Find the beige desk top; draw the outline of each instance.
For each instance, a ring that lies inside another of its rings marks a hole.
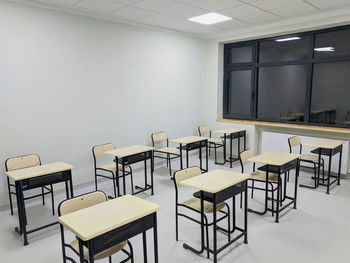
[[[306,143],[303,143],[303,146],[314,147],[320,148],[333,149],[345,143],[345,141],[336,140],[324,139],[314,139]]]
[[[6,175],[13,180],[16,181],[32,178],[49,174],[56,173],[64,171],[73,169],[75,167],[71,165],[63,162],[56,162],[54,163],[45,164],[41,165],[27,168],[10,171],[6,172]]]
[[[230,134],[238,132],[244,131],[247,129],[237,128],[225,128],[227,129],[214,130],[214,133],[225,134]]]
[[[175,143],[184,144],[188,144],[197,142],[204,141],[208,139],[208,137],[194,136],[186,136],[188,137],[184,137],[176,139],[170,140],[170,142]]]
[[[125,195],[105,202],[59,217],[58,221],[81,239],[84,241],[90,240],[98,236],[143,217],[153,213],[159,210],[161,206],[131,195]]]
[[[108,154],[119,158],[129,156],[136,154],[143,153],[154,149],[154,147],[139,145],[135,145],[131,146],[120,148],[114,150],[106,151],[105,154]]]
[[[281,152],[268,152],[261,154],[248,159],[249,162],[253,162],[257,163],[264,164],[279,166],[283,165],[289,162],[298,158],[299,158],[300,155],[298,154],[293,154]]]
[[[190,187],[211,193],[216,193],[227,188],[237,184],[250,178],[250,175],[219,169],[216,169],[209,172],[181,181],[179,185]]]

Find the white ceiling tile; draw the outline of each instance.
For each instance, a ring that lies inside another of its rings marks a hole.
[[[280,18],[269,13],[265,12],[260,12],[262,13],[257,13],[252,15],[248,15],[243,17],[238,18],[241,20],[248,23],[255,24],[267,23],[275,21],[280,20]]]
[[[235,17],[240,18],[242,17],[254,15],[255,14],[266,13],[268,13],[256,7],[249,5],[244,5],[246,4],[230,8],[224,9],[220,11],[221,14],[229,16],[234,18]],[[282,1],[284,0],[280,0]]]
[[[350,0],[304,0],[304,2],[308,2],[313,5],[321,9],[326,9],[335,8],[343,6],[350,6]]]
[[[234,19],[227,21],[220,23],[219,23],[212,25],[214,27],[226,30],[230,30],[239,29],[243,27],[249,26],[249,24],[244,22],[239,21]]]
[[[186,4],[192,4],[200,1],[202,0],[177,0],[175,1],[180,2]]]
[[[69,6],[74,4],[80,1],[81,0],[34,0],[30,2],[32,2],[40,4],[50,5],[59,6]]]
[[[268,10],[275,14],[282,17],[296,17],[309,14],[313,14],[320,11],[316,8],[303,2],[300,2],[293,5],[290,5],[285,7],[281,6],[277,8],[273,8]]]
[[[132,6],[125,6],[127,7],[118,10],[112,13],[113,16],[120,19],[124,19],[130,21],[136,21],[158,14],[147,10]]]
[[[163,14],[159,14],[142,20],[141,22],[161,27],[165,27],[182,21],[183,20],[174,17]]]
[[[113,2],[124,4],[131,5],[142,1],[144,0],[110,0]]]
[[[200,35],[201,34],[206,35],[213,34],[221,32],[223,32],[223,30],[221,29],[206,25],[204,25],[197,23],[189,21],[185,21],[183,22],[177,23],[169,26],[169,28],[184,32],[196,34]]]
[[[84,11],[84,10],[88,11],[92,11],[100,13],[109,13],[122,8],[126,6],[123,4],[116,3],[109,0],[97,0],[99,1],[93,0],[83,0],[74,5],[74,8]]]
[[[177,17],[187,19],[196,16],[202,15],[208,13],[208,11],[195,7],[187,5],[182,5],[182,6],[163,12],[169,15]]]
[[[139,3],[137,3],[133,6],[135,6],[146,9],[151,11],[162,12],[168,11],[173,9],[175,8],[179,8],[184,5],[184,4],[177,2],[173,0],[147,0]]]
[[[253,5],[262,9],[267,10],[274,9],[282,7],[288,7],[295,4],[302,2],[302,0],[257,0],[251,3],[251,5]]]
[[[216,11],[218,10],[236,6],[238,5],[242,5],[242,2],[241,2],[237,0],[202,0],[200,1],[193,4],[193,5],[197,7],[205,9],[209,11]]]

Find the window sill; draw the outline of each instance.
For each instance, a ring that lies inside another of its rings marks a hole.
[[[231,119],[227,119],[221,118],[223,119],[217,119],[218,122],[224,122],[240,124],[251,125],[265,126],[283,128],[299,129],[308,130],[319,131],[335,133],[346,134],[350,134],[350,129],[346,128],[332,127],[317,126],[309,125],[293,124],[279,123],[273,122],[259,121],[245,120]]]

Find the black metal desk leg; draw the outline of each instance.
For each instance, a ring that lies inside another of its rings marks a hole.
[[[125,196],[126,192],[126,188],[125,175],[125,158],[122,158],[122,169],[123,185],[123,193]],[[118,167],[118,164],[117,165]]]
[[[329,194],[330,183],[331,173],[331,169],[332,153],[332,149],[329,157],[329,164],[328,171],[327,186],[327,194]]]
[[[88,243],[89,253],[89,263],[93,263],[94,261],[94,256],[93,251],[94,251],[93,247],[93,243],[91,239]]]
[[[183,168],[183,164],[182,149],[182,145],[180,142],[180,163],[181,171]]]
[[[247,213],[248,209],[247,211],[248,205],[248,195],[247,180],[245,183],[246,187],[245,188],[245,193],[244,197],[245,199],[244,203],[245,201],[244,208],[244,229],[245,231],[244,244],[248,244],[248,237],[247,233],[248,221],[247,223],[248,217]],[[235,211],[234,212],[235,214]]]
[[[227,141],[227,137],[225,132],[224,134],[224,145],[223,149],[224,153],[224,160],[223,164],[227,163],[226,162],[226,157],[227,159],[226,153]]]
[[[188,157],[189,153],[188,147],[189,149],[189,144],[186,144],[186,168],[190,167],[189,166],[189,155]]]
[[[66,199],[69,199],[69,191],[68,180],[66,180],[65,183],[66,197]]]
[[[19,194],[17,194],[17,198],[19,198],[20,208],[19,207],[18,211],[21,211],[21,216],[22,226],[21,231],[23,235],[24,243],[25,246],[28,245],[27,235],[26,224],[27,224],[26,219],[26,215],[25,204],[22,187],[20,182],[18,189],[18,193],[16,188],[16,192]]]
[[[199,154],[200,166],[201,171],[202,169],[202,147],[200,144],[199,150]],[[200,143],[201,145],[201,142]]]
[[[15,228],[15,231],[20,235],[22,235],[23,231],[23,227],[24,221],[21,219],[23,219],[22,210],[21,208],[22,204],[19,193],[20,190],[19,190],[21,186],[20,185],[21,182],[20,181],[16,181],[15,184],[16,192],[17,208],[18,212],[19,226]]]
[[[246,150],[246,131],[244,131],[244,150]]]
[[[294,204],[293,208],[296,209],[297,209],[297,192],[298,180],[300,168],[300,160],[298,157],[297,162],[296,171],[295,178],[295,182],[294,197]]]
[[[238,132],[238,148],[237,146],[238,150],[238,155],[237,156],[241,155],[240,154],[240,143],[241,145],[240,140],[240,135]]]
[[[155,212],[154,215],[154,224],[153,228],[154,232],[154,253],[155,263],[158,263],[158,247],[157,230],[157,216]]]
[[[153,176],[154,166],[154,162],[153,151],[150,151],[151,157],[150,162],[151,160],[151,195],[154,195],[154,187]],[[170,161],[169,159],[169,163],[170,165]],[[171,168],[170,169],[171,171]]]
[[[339,152],[340,156],[339,154],[339,160],[338,175],[338,180],[337,184],[340,185],[340,181],[341,169],[342,155],[342,153],[343,145],[341,145],[340,154]]]
[[[280,172],[280,168],[279,167],[278,172],[277,176],[278,174],[277,190],[277,197],[276,214],[276,218],[275,222],[278,223],[279,223],[279,216],[280,204],[280,200],[281,196],[280,195],[281,181],[280,174],[281,176]]]
[[[117,194],[119,198],[120,195],[120,191],[119,176],[119,167],[118,163],[119,163],[118,157],[115,158],[116,166],[116,176],[117,184],[116,182],[117,188]]]
[[[146,232],[145,230],[142,234],[143,238],[143,249],[144,259],[144,263],[147,263],[147,243],[146,236]]]
[[[74,196],[73,187],[73,183],[72,179],[71,170],[69,170],[69,173],[70,177],[69,175],[70,181],[69,179],[70,183],[70,190],[71,198],[75,197]]]
[[[209,169],[208,166],[208,141],[206,141],[206,172],[210,171],[207,169]]]
[[[217,219],[216,202],[216,194],[214,194],[213,197],[213,249],[214,263],[218,262],[217,261]]]
[[[84,254],[83,246],[82,241],[82,240],[78,238],[79,247],[79,251],[80,263],[85,263]]]
[[[230,134],[230,168],[232,168],[232,143],[233,139],[232,138],[232,134]]]

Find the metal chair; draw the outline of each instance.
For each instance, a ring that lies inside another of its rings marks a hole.
[[[313,167],[307,166],[300,166],[302,167],[313,168],[314,172],[315,184],[316,184],[317,177],[318,163],[318,156],[314,154],[302,154],[302,145],[299,137],[298,136],[295,136],[288,138],[288,143],[290,151],[290,153],[292,153],[294,147],[298,147],[299,145],[300,162],[310,163],[314,166]],[[321,165],[320,169],[322,166],[322,180],[324,180],[324,160],[325,159],[321,158]],[[287,175],[287,179],[289,182],[289,171]]]
[[[118,189],[118,197],[119,195],[119,179],[116,174],[116,166],[115,162],[105,164],[98,166],[97,164],[98,160],[98,157],[106,156],[105,152],[111,150],[115,150],[115,146],[111,143],[107,143],[107,144],[98,145],[93,147],[92,150],[94,160],[95,182],[95,186],[96,192],[98,189],[98,177],[100,177],[113,180],[114,193],[114,197],[117,197],[117,194],[116,189]],[[130,175],[132,193],[134,192],[133,177],[132,170],[131,166],[127,165],[126,164],[125,169],[127,169],[130,171],[125,171],[125,176]],[[122,170],[122,166],[119,162],[118,167],[119,172],[123,171]],[[123,177],[122,172],[119,176],[119,177]],[[111,176],[106,175],[106,174],[110,174]]]
[[[58,212],[59,216],[62,216],[85,208],[102,203],[107,201],[107,197],[104,192],[100,191],[96,191],[78,196],[70,199],[65,200],[61,202],[58,208]],[[119,251],[123,251],[128,257],[120,262],[126,262],[130,259],[132,263],[134,262],[133,255],[133,249],[131,243],[128,241],[124,241],[120,243],[99,253],[94,256],[94,260],[98,260],[103,259],[108,257],[110,263],[112,262],[111,256]],[[65,238],[63,225],[60,224],[61,239],[63,258],[63,262],[66,262],[66,260],[76,263],[74,259],[66,255],[66,248],[70,248],[78,257],[79,255],[79,243],[77,239],[75,239],[69,243],[65,243]],[[89,259],[89,252],[88,248],[84,246],[83,250],[84,252],[84,258],[87,263]],[[127,251],[123,248],[128,244],[130,252]]]
[[[274,210],[274,191],[277,190],[278,177],[277,174],[271,173],[268,174],[268,185],[272,188],[270,189],[263,188],[259,187],[257,187],[253,184],[256,182],[261,182],[266,183],[266,172],[260,171],[255,171],[255,163],[253,163],[253,172],[249,174],[252,176],[247,180],[252,182],[251,186],[247,185],[249,186],[246,187],[251,189],[251,197],[253,200],[254,190],[254,189],[258,190],[271,192],[272,198],[271,197],[272,203],[272,210]],[[248,159],[253,157],[254,155],[253,151],[249,149],[240,153],[239,158],[241,166],[241,172],[244,173],[244,166],[248,161]],[[241,195],[241,208],[242,206],[242,193]],[[274,187],[274,184],[276,184],[276,187]],[[274,215],[274,212],[272,212],[272,215]],[[282,187],[281,190],[282,192]]]
[[[30,154],[32,155],[28,155],[10,158],[5,161],[5,167],[6,171],[12,171],[41,165],[41,161],[39,156],[36,154]],[[29,196],[24,198],[24,200],[27,200],[41,196],[43,205],[45,205],[45,195],[50,194],[51,194],[52,204],[52,212],[55,216],[54,202],[53,187],[51,183],[50,188],[46,187],[47,186],[42,187],[42,193]],[[13,215],[12,195],[16,196],[15,188],[15,184],[11,184],[9,177],[7,177],[8,192],[9,198],[10,207],[11,215]]]
[[[178,149],[173,147],[169,147],[169,140],[166,132],[159,132],[151,134],[152,143],[153,147],[154,147],[161,144],[165,141],[166,141],[166,147],[159,148],[154,150],[154,158],[164,159],[167,160],[167,167],[169,167],[170,179],[171,177],[171,160],[180,157],[180,154],[178,154],[179,150]],[[156,153],[163,154],[167,155],[165,156],[167,157],[160,155],[156,155]]]
[[[201,202],[200,198],[194,197],[180,203],[179,202],[179,192],[178,190],[180,182],[186,179],[196,176],[200,175],[202,173],[200,167],[193,167],[181,170],[174,173],[175,198],[175,203],[176,237],[176,241],[178,241],[178,216],[184,217],[188,219],[201,225],[201,221],[200,221],[178,211],[180,206],[197,213],[201,215]],[[208,201],[203,201],[204,211],[204,224],[206,235],[206,240],[207,248],[209,248],[209,236],[208,227],[212,225],[214,222],[209,223],[206,214],[213,213],[213,204]],[[218,218],[217,222],[221,221],[227,217],[228,219],[228,230],[223,229],[219,227],[217,227],[225,232],[230,232],[230,209],[226,202],[223,202],[216,205],[216,211],[223,213],[222,217]],[[209,250],[207,250],[207,256],[209,259]],[[227,208],[227,212],[223,210],[225,206]],[[196,193],[193,194],[196,195]]]
[[[211,149],[214,148],[215,158],[215,162],[217,165],[217,149],[219,148],[223,148],[223,151],[225,151],[225,143],[223,139],[217,138],[212,138],[211,129],[208,125],[200,125],[202,126],[198,126],[198,128],[199,136],[203,136],[208,135],[209,151],[209,156],[211,153]]]

